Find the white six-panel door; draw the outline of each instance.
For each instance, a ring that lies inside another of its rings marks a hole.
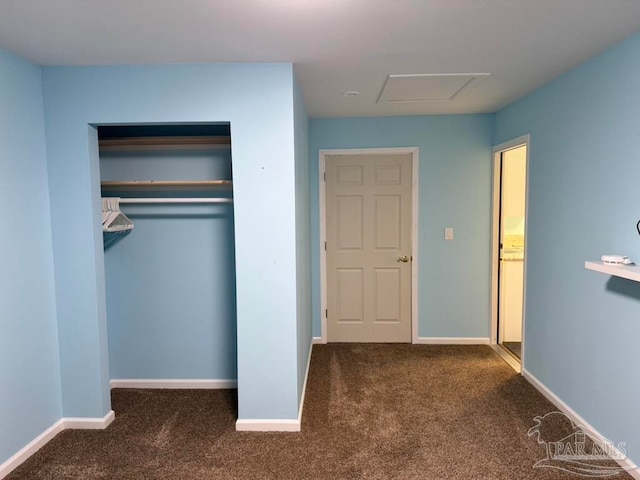
[[[368,155],[326,155],[327,313],[328,342],[411,342],[411,286],[412,154]]]

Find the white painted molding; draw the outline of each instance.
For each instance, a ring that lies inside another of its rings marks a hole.
[[[115,418],[114,410],[110,410],[103,418],[83,418],[65,417],[60,419],[29,443],[0,465],[0,480],[4,478],[11,472],[24,462],[58,434],[63,431],[69,429],[105,429]]]
[[[327,344],[326,339],[324,339],[321,337],[313,337],[312,342],[314,344]]]
[[[522,372],[522,366],[520,362],[519,362],[511,355],[500,345],[495,344],[491,342],[491,347],[496,353],[499,356],[512,368],[518,373],[521,374]]]
[[[111,388],[133,388],[156,389],[230,389],[237,388],[237,380],[227,379],[217,380],[195,379],[129,379],[112,379],[110,383]]]
[[[299,432],[301,429],[301,423],[307,384],[311,360],[313,345],[311,345],[307,365],[300,401],[299,410],[297,419],[238,419],[236,422],[236,431],[269,432],[267,431],[290,432]]]
[[[105,429],[110,425],[115,418],[115,412],[111,410],[102,418],[93,418],[71,417],[63,417],[64,429]]]
[[[504,151],[513,149],[523,145],[527,143],[527,148],[530,143],[530,134],[526,134],[521,136],[520,136],[510,140],[494,146],[492,147],[493,152]]]
[[[12,471],[24,462],[58,434],[65,429],[63,419],[60,419],[29,443],[0,465],[0,479],[4,478]]]
[[[418,337],[414,343],[419,344],[449,345],[489,345],[491,340],[487,337]]]
[[[287,420],[285,419],[240,419],[236,421],[236,431],[259,432],[300,432],[300,422],[296,419]]]
[[[319,179],[319,223],[319,237],[320,285],[320,299],[321,339],[322,343],[327,343],[328,339],[327,314],[328,302],[327,287],[327,253],[324,247],[327,235],[326,234],[326,184],[325,180],[326,170],[326,151],[320,150],[318,155]]]
[[[601,434],[583,418],[532,374],[523,367],[522,374],[526,380],[530,383],[544,396],[577,425],[595,442],[600,445],[611,441]],[[636,480],[640,480],[640,470],[637,465],[628,458],[616,461],[626,472]],[[613,452],[621,457],[624,456],[613,446]]]
[[[418,283],[419,277],[419,265],[420,251],[418,247],[419,237],[419,176],[419,149],[417,146],[410,149],[412,160],[412,237],[411,288],[411,322],[412,326],[411,339],[412,343],[415,343],[419,337],[419,311],[418,307],[419,295]]]
[[[302,416],[305,398],[307,384],[307,380],[308,380],[311,361],[313,346],[313,341],[310,346],[308,360],[306,368],[305,376],[302,389],[300,401],[298,417],[299,431],[301,430],[301,426]]]

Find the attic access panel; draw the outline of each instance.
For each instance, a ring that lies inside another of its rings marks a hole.
[[[460,73],[456,74],[412,74],[392,75],[388,76],[378,98],[377,103],[447,102],[452,100],[467,86],[476,78],[489,76],[489,73]]]

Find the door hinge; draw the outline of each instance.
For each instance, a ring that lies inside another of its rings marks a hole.
[[[325,240],[324,245],[324,250],[327,251],[327,243]]]
[[[325,309],[325,318],[328,318],[328,309]]]
[[[326,181],[326,172],[323,172],[323,179],[325,183]]]

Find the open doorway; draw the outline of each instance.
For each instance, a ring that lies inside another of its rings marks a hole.
[[[493,240],[492,325],[492,342],[500,355],[520,372],[524,356],[524,322],[525,276],[527,177],[528,137],[522,137],[513,141],[494,148],[494,191]]]

